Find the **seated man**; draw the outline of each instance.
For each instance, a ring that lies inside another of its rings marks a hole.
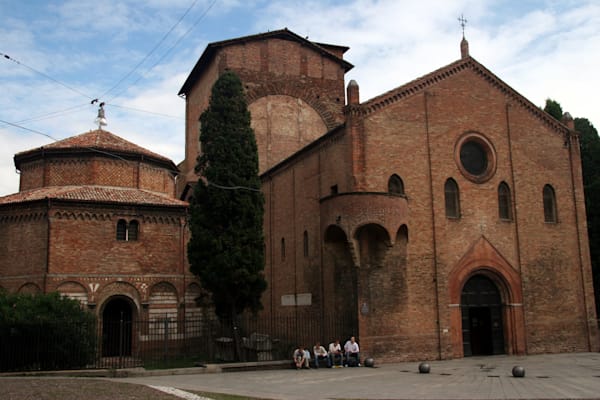
[[[343,355],[339,339],[336,339],[335,341],[329,344],[329,349],[328,353],[329,359],[329,365],[332,366],[336,366],[341,367],[343,364]]]
[[[327,364],[327,367],[331,367],[330,362],[327,351],[326,351],[324,347],[320,345],[320,342],[316,342],[315,346],[313,346],[314,362],[315,368],[319,368],[319,363],[321,360],[325,360]]]
[[[344,347],[346,359],[345,360],[345,366],[360,366],[359,346],[353,335],[345,344]]]
[[[302,367],[309,368],[309,363],[310,357],[308,356],[307,358],[307,351],[305,351],[304,346],[300,346],[294,351],[293,356],[293,360],[297,369],[301,369]]]

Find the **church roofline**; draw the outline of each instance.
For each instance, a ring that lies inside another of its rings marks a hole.
[[[405,98],[425,91],[439,82],[451,77],[460,72],[467,69],[471,69],[501,91],[554,129],[564,134],[573,132],[567,126],[554,118],[511,87],[483,65],[470,56],[468,56],[441,68],[373,98],[361,104],[362,112],[363,116],[377,111]]]
[[[187,95],[205,68],[218,50],[221,48],[240,43],[269,39],[270,38],[280,38],[295,41],[307,46],[338,63],[344,67],[346,73],[354,66],[330,50],[337,50],[342,54],[348,50],[348,47],[336,45],[313,42],[296,34],[286,28],[283,29],[221,41],[209,43],[185,81],[178,94],[179,96],[183,96]]]
[[[308,144],[291,155],[273,166],[267,170],[263,172],[260,176],[261,179],[266,179],[277,173],[288,165],[293,163],[308,154],[315,149],[321,148],[326,143],[336,137],[336,135],[344,133],[345,124],[340,124],[312,142]]]
[[[129,160],[133,159],[137,159],[156,164],[165,169],[169,170],[175,176],[178,172],[178,167],[169,159],[126,140],[110,132],[103,130],[94,130],[89,132],[67,138],[47,145],[17,153],[14,157],[15,167],[20,170],[21,164],[50,156],[60,157],[61,156],[72,156],[78,154],[88,154],[93,153],[104,157],[125,158]]]
[[[123,187],[100,186],[94,185],[73,185],[71,186],[52,186],[33,189],[19,192],[6,196],[0,198],[0,206],[13,206],[32,202],[61,201],[76,203],[108,204],[167,207],[176,208],[183,208],[188,207],[188,203],[167,195],[163,193],[142,189]]]

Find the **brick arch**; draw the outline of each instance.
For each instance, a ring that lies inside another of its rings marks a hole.
[[[508,354],[526,354],[522,285],[520,275],[487,239],[482,236],[465,254],[452,269],[448,276],[448,291],[450,311],[450,324],[453,355],[459,357],[463,357],[461,308],[460,307],[462,290],[469,279],[476,275],[483,275],[492,280],[499,290],[503,304],[504,337]]]
[[[340,315],[349,321],[350,327],[349,331],[356,332],[358,323],[357,320],[357,270],[355,261],[353,256],[352,243],[348,238],[347,234],[341,226],[332,224],[326,227],[323,238],[324,238],[322,259],[323,293],[323,306],[324,310],[327,315],[335,316]]]
[[[86,288],[80,283],[75,281],[64,281],[59,284],[56,289],[61,295],[68,297],[72,299],[77,300],[83,305],[88,305],[88,292]]]
[[[21,285],[17,291],[19,293],[31,294],[35,294],[42,293],[42,291],[40,287],[36,284],[32,282],[28,282],[22,285]]]
[[[360,268],[366,266],[367,264],[372,267],[377,267],[382,265],[385,259],[385,256],[388,250],[392,246],[391,237],[386,228],[379,224],[375,223],[367,223],[357,227],[354,232],[353,236],[358,250],[359,264]]]
[[[193,283],[188,284],[184,295],[184,300],[187,305],[191,305],[195,306],[198,301],[198,298],[203,295],[203,290],[199,283],[195,282],[191,282]]]
[[[299,99],[303,101],[316,111],[326,125],[328,130],[330,130],[339,125],[335,118],[334,114],[320,98],[318,95],[309,91],[303,86],[299,86],[290,81],[284,81],[280,82],[274,82],[266,85],[262,85],[252,88],[247,88],[246,94],[246,98],[249,105],[261,98],[273,95],[281,95],[288,96]]]
[[[321,114],[309,104],[299,98],[285,94],[270,94],[258,98],[248,105],[251,116],[251,125],[255,135],[256,142],[259,159],[259,173],[263,172],[286,159],[292,154],[323,136],[329,129]]]
[[[179,296],[176,287],[168,281],[160,281],[151,287],[149,297],[149,318],[161,318],[165,316],[176,317],[178,312]]]
[[[133,304],[133,309],[134,317],[138,314],[141,307],[141,297],[137,288],[129,282],[117,281],[113,281],[100,289],[96,296],[97,302],[100,306],[98,309],[98,315],[101,316],[105,306],[110,299],[116,296],[126,298]]]

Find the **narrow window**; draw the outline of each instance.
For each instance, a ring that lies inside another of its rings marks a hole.
[[[282,238],[281,241],[281,260],[284,261],[285,259],[286,254],[285,245],[285,238]]]
[[[545,222],[553,223],[557,223],[557,212],[556,203],[555,192],[552,186],[548,184],[546,184],[543,189],[543,198],[544,214],[544,218]]]
[[[136,241],[138,238],[139,225],[138,221],[134,220],[130,221],[127,233],[127,240],[132,241]]]
[[[512,220],[511,194],[509,186],[505,182],[501,182],[498,188],[498,198],[499,218],[505,220]]]
[[[308,257],[309,255],[309,250],[308,235],[307,231],[304,231],[303,238],[303,243],[304,257]]]
[[[338,185],[334,185],[330,187],[331,193],[331,195],[334,195],[338,194]]]
[[[403,195],[405,194],[404,189],[404,185],[402,180],[398,175],[394,174],[389,178],[388,183],[388,192],[391,193],[396,194]]]
[[[117,225],[116,239],[120,241],[124,241],[127,240],[127,224],[125,220],[122,219],[118,220]]]
[[[450,218],[460,218],[460,206],[459,189],[456,181],[451,178],[448,178],[445,184],[445,202],[446,216]]]

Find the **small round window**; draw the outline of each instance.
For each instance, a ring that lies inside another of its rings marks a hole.
[[[491,144],[483,135],[476,133],[467,133],[461,137],[457,143],[455,156],[459,168],[465,177],[474,182],[479,183],[485,182],[492,176],[495,171],[496,163],[496,158]]]
[[[460,160],[462,165],[466,171],[473,175],[481,175],[486,171],[488,162],[486,152],[482,145],[476,141],[472,140],[464,143],[460,149]]]

